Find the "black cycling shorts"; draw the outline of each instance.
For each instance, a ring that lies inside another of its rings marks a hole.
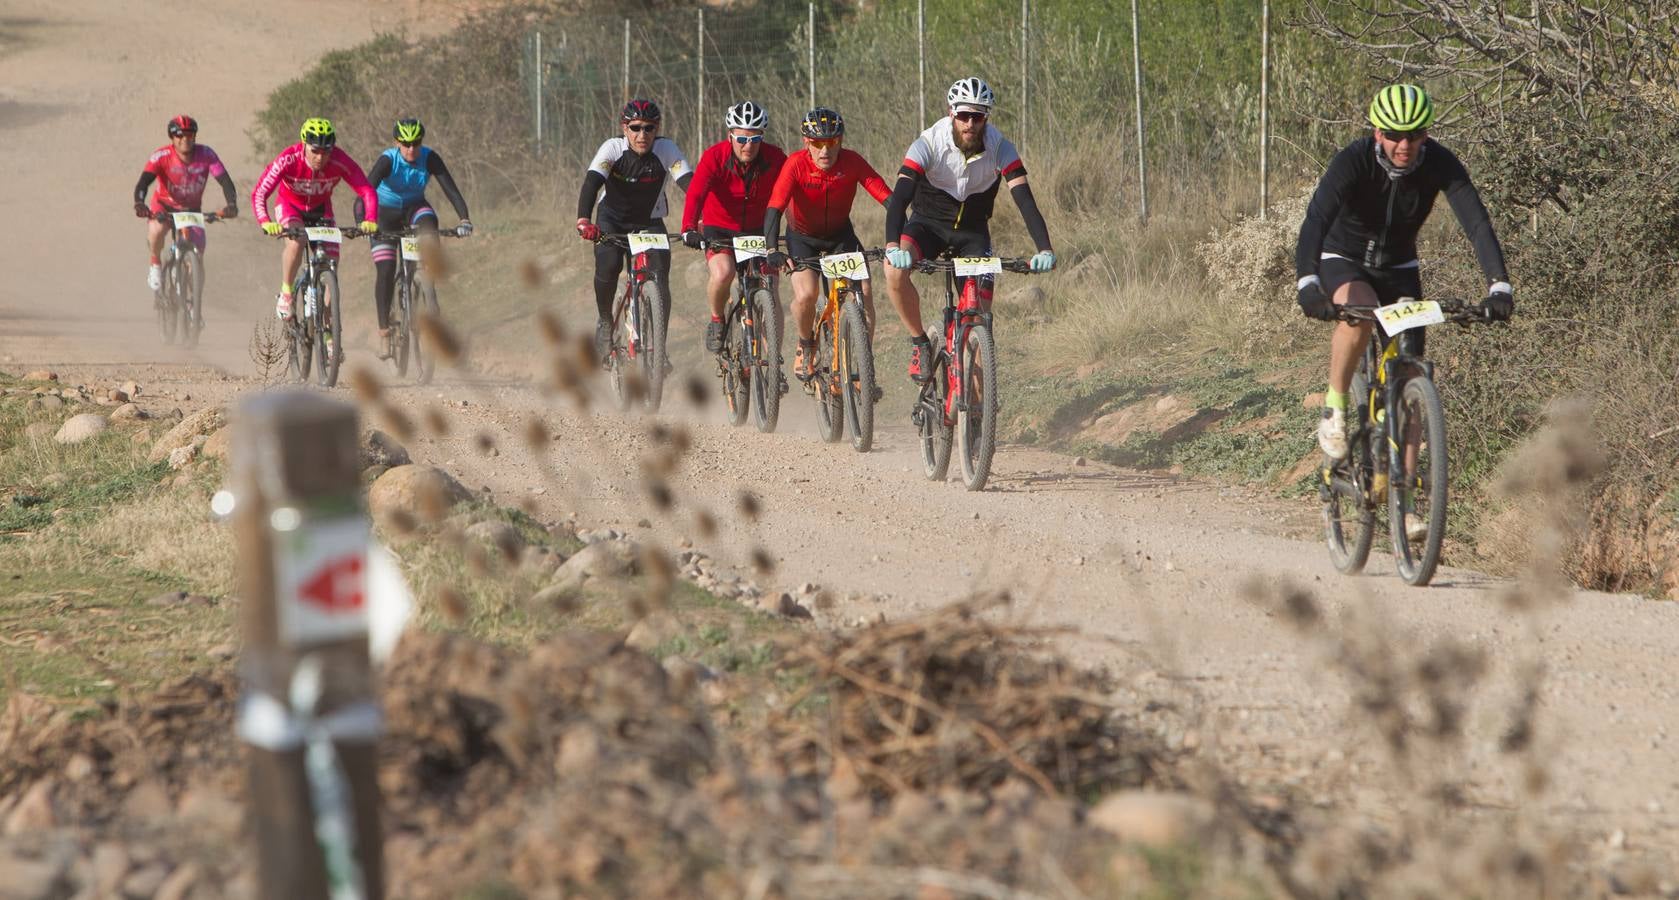
[[[992,245],[989,231],[975,231],[959,230],[912,216],[903,228],[899,243],[917,259],[932,259],[947,255],[962,257],[984,257],[992,255]]]
[[[785,236],[786,254],[796,259],[817,258],[838,253],[857,252],[865,248],[848,220],[843,228],[826,237],[813,237],[789,229]],[[797,270],[816,270],[819,264],[802,262],[795,265]]]
[[[1362,282],[1370,285],[1376,295],[1377,305],[1384,306],[1398,302],[1404,298],[1416,299],[1423,297],[1419,267],[1397,268],[1384,268],[1368,267],[1354,261],[1336,257],[1319,260],[1319,277],[1326,294],[1332,298],[1338,289],[1351,282]],[[1413,352],[1420,356],[1424,351],[1425,329],[1415,328],[1405,333],[1412,335]]]

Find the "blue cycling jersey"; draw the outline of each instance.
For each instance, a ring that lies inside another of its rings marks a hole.
[[[421,146],[418,160],[412,166],[402,156],[398,148],[392,147],[385,150],[382,155],[389,160],[390,173],[377,184],[379,207],[404,208],[417,203],[422,199],[430,178],[429,161],[432,151],[429,146]]]

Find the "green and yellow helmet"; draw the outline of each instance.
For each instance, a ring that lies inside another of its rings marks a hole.
[[[1381,89],[1374,97],[1369,108],[1368,117],[1371,124],[1384,131],[1407,132],[1430,127],[1435,117],[1432,101],[1420,86],[1409,84],[1396,84]]]
[[[397,121],[393,129],[393,139],[399,142],[409,144],[417,143],[423,140],[425,130],[423,124],[416,118],[405,118]]]
[[[332,122],[326,118],[312,117],[305,121],[300,130],[300,139],[306,144],[317,147],[329,148],[336,145],[336,133]]]

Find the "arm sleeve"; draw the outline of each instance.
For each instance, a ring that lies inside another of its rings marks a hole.
[[[702,215],[704,198],[709,194],[717,167],[713,155],[709,152],[703,154],[693,172],[690,184],[685,190],[685,200],[680,230],[684,232],[692,230],[698,226]]]
[[[1011,195],[1020,211],[1027,229],[1038,251],[1049,251],[1051,247],[1047,226],[1038,208],[1029,184],[1025,181],[1022,173],[1020,182],[1010,185]]]
[[[428,173],[436,180],[455,211],[459,219],[464,220],[469,218],[467,205],[441,155],[434,150],[428,157]],[[376,162],[375,171],[379,167]],[[382,155],[380,160],[386,159]]]
[[[577,219],[590,219],[594,210],[596,199],[606,182],[605,175],[591,168],[585,175],[580,192],[577,209]]]
[[[392,168],[389,158],[381,153],[367,172],[367,176],[370,183],[376,186],[380,184],[391,174]],[[429,158],[435,158],[436,154],[432,153]]]
[[[911,167],[907,158],[905,164],[900,170],[897,181],[886,205],[886,242],[890,244],[899,242],[907,216],[907,212],[916,190],[917,184],[923,177],[920,171]]]
[[[1310,201],[1300,230],[1296,254],[1296,278],[1316,275],[1324,241],[1330,226],[1335,220],[1356,182],[1356,170],[1351,153],[1357,152],[1351,148],[1341,150],[1332,161],[1316,188]]]
[[[259,225],[270,221],[267,209],[267,200],[274,191],[279,180],[281,160],[287,155],[283,153],[271,162],[253,187],[251,198],[253,213]]]
[[[342,154],[343,172],[343,179],[354,190],[364,203],[364,220],[376,220],[378,215],[378,203],[376,190],[372,186],[360,166],[346,154]],[[336,149],[334,153],[342,153]]]
[[[1448,202],[1466,235],[1470,239],[1479,264],[1488,283],[1508,282],[1504,256],[1486,209],[1464,166],[1455,156],[1449,156],[1444,172],[1445,182],[1443,186]]]
[[[156,179],[156,176],[149,168],[142,171],[134,190],[134,203],[145,203],[150,187]]]
[[[767,245],[767,251],[773,253],[779,249],[780,229],[782,212],[780,208],[772,206],[766,208],[764,224],[764,235]]]
[[[223,192],[224,198],[224,206],[237,209],[237,191],[231,176],[224,170],[215,177]]]

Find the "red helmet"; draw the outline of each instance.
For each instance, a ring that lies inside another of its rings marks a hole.
[[[642,99],[633,99],[624,106],[621,117],[623,122],[638,120],[657,122],[661,120],[661,111],[657,104],[650,100]]]
[[[185,134],[196,134],[198,130],[198,125],[195,119],[186,115],[178,115],[170,120],[168,124],[168,133],[171,138],[179,137]]]

